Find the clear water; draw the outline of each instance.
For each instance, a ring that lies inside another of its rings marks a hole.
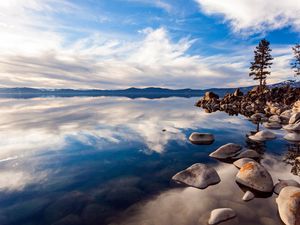
[[[238,170],[231,164],[222,163],[210,158],[208,154],[223,144],[232,142],[255,148],[262,153],[263,158],[262,162],[271,173],[275,183],[278,178],[285,179],[291,178],[299,181],[299,177],[290,173],[293,155],[298,155],[299,147],[290,144],[282,139],[283,131],[276,131],[278,138],[261,146],[248,142],[246,136],[249,132],[256,130],[256,126],[243,117],[231,116],[221,112],[209,114],[193,106],[197,98],[132,99],[113,97],[93,98],[76,97],[70,98],[0,99],[0,225],[67,225],[135,224],[140,225],[186,225],[207,224],[210,210],[220,207],[232,207],[237,213],[238,217],[222,224],[256,224],[271,225],[282,224],[278,215],[275,199],[277,195],[267,198],[257,198],[249,202],[242,202],[243,192],[235,182],[234,178]],[[212,186],[204,190],[176,186],[169,180],[174,174],[197,162],[206,163],[215,167],[219,173],[222,181],[218,185]],[[212,145],[206,146],[193,145],[187,141],[187,137],[194,131],[214,133],[216,140]]]

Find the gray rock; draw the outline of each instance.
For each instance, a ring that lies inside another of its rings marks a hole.
[[[191,143],[201,145],[205,145],[212,144],[214,141],[214,136],[212,134],[206,133],[200,133],[194,132],[190,135],[189,139]]]
[[[254,197],[255,199],[255,196],[252,192],[248,190],[249,191],[246,191],[242,199],[244,201],[249,201],[253,199]]]
[[[293,142],[300,142],[300,133],[289,133],[285,135],[284,138],[285,140]]]
[[[229,208],[221,208],[217,209],[214,209],[211,213],[208,223],[210,225],[212,225],[220,223],[220,222],[228,220],[235,217],[236,215],[235,211],[233,209]]]
[[[280,192],[284,187],[290,186],[299,187],[300,187],[300,184],[294,180],[290,179],[291,180],[283,180],[279,179],[279,182],[275,184],[274,189],[274,194],[275,192],[278,196]]]
[[[254,141],[261,142],[274,139],[276,138],[276,135],[270,131],[266,130],[265,130],[257,132],[255,135],[248,136],[250,137],[248,138]]]
[[[261,113],[256,113],[252,115],[251,115],[250,119],[254,121],[259,121],[265,118],[265,115]]]
[[[289,124],[293,124],[299,121],[300,119],[300,112],[296,112],[298,113],[292,114],[292,116],[290,117]]]
[[[268,172],[263,166],[256,162],[248,162],[241,167],[237,175],[236,176],[236,182],[253,189],[261,192],[265,192],[267,193],[272,192],[273,188],[273,181],[271,176]]]
[[[273,123],[272,122],[278,123],[282,123],[281,122],[280,116],[276,115],[271,115],[273,116],[269,117],[269,122]]]
[[[173,178],[171,179],[177,182],[185,184],[196,188],[203,189],[211,185],[216,184],[220,182],[220,178],[215,169],[207,166],[207,165],[199,163],[197,163],[171,177]]]
[[[268,129],[281,129],[282,127],[282,125],[280,123],[276,122],[266,122],[262,124],[264,125],[264,127]]]
[[[282,189],[277,199],[276,200],[277,206],[278,204],[278,209],[281,220],[287,225],[299,225],[300,223],[300,188],[291,186],[287,186]]]
[[[232,163],[239,169],[245,164],[249,162],[254,162],[256,161],[250,158],[242,158]]]
[[[221,159],[226,159],[231,158],[239,154],[242,148],[243,147],[237,144],[229,143],[222,146],[215,151],[210,154],[209,156],[214,158]]]
[[[246,149],[248,150],[243,151],[236,156],[232,158],[234,158],[234,159],[249,158],[260,158],[260,154],[259,154],[254,150],[250,149]]]

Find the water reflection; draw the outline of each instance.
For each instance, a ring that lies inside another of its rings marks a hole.
[[[230,117],[222,112],[208,114],[193,106],[196,99],[173,98],[152,100],[148,99],[104,98],[75,98],[0,99],[0,142],[1,146],[0,157],[0,225],[75,224],[89,225],[116,224],[197,224],[201,216],[206,218],[208,210],[220,202],[220,206],[234,204],[241,206],[240,215],[245,207],[251,207],[264,202],[264,204],[273,203],[273,199],[257,199],[245,206],[241,201],[242,192],[232,178],[237,171],[231,164],[224,164],[209,158],[208,154],[223,144],[234,142],[264,153],[265,164],[269,165],[274,179],[292,177],[290,165],[283,170],[279,167],[283,163],[277,163],[287,144],[281,138],[267,143],[262,146],[248,141],[247,134],[256,129],[256,125],[239,116]],[[170,186],[170,178],[177,172],[197,162],[201,162],[216,165],[223,178],[221,184],[200,192],[191,188],[183,189]],[[186,141],[189,134],[194,131],[213,133],[216,141],[210,146],[195,146]],[[270,218],[268,210],[262,213],[264,217]],[[249,221],[256,216],[247,219],[241,216],[240,221]],[[274,205],[268,209],[274,214]],[[201,207],[206,204],[207,208]]]

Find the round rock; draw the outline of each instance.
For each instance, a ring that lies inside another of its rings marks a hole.
[[[284,138],[285,140],[293,142],[300,142],[300,133],[289,133],[285,135]]]
[[[249,140],[250,138],[251,140],[261,142],[274,139],[276,138],[276,135],[270,131],[266,130],[265,130],[257,132],[255,135],[253,135],[249,136]]]
[[[260,158],[260,154],[256,152],[257,151],[250,149],[246,149],[248,150],[243,151],[236,156],[235,155],[234,159],[249,158]]]
[[[300,188],[296,187],[288,186],[282,189],[277,199],[276,200],[277,206],[278,204],[278,209],[281,220],[287,225],[299,225],[300,223]]]
[[[236,176],[236,182],[243,185],[253,189],[257,191],[268,193],[272,192],[273,188],[273,181],[271,176],[268,172],[263,166],[256,162],[248,162],[241,167],[237,175]]]
[[[171,177],[173,178],[171,179],[177,182],[180,183],[197,188],[202,189],[203,189],[211,185],[216,184],[220,182],[220,178],[215,169],[208,166],[204,164],[198,163],[197,163]]]
[[[256,161],[250,158],[242,158],[238,160],[237,160],[234,162],[232,163],[239,169],[245,164],[249,162],[254,162]]]
[[[279,179],[279,182],[275,184],[274,189],[274,193],[278,195],[279,195],[281,190],[285,187],[290,186],[296,187],[300,187],[300,184],[294,180],[290,179],[291,180],[283,180]]]
[[[214,141],[214,136],[212,134],[206,133],[200,133],[194,132],[190,135],[189,139],[191,143],[199,145],[208,145],[213,143]]]
[[[282,127],[282,126],[280,123],[276,122],[265,122],[267,123],[263,123],[264,127],[268,129],[281,129]]]
[[[233,209],[229,208],[219,208],[211,211],[210,217],[208,223],[210,225],[212,225],[220,223],[220,222],[228,220],[235,217],[236,215],[235,211]]]
[[[242,148],[242,146],[237,144],[229,143],[222,146],[215,151],[210,154],[209,156],[214,158],[221,159],[228,159],[233,157],[239,154]]]

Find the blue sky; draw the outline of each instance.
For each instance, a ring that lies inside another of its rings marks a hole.
[[[248,76],[250,62],[253,56],[253,49],[262,37],[270,40],[275,60],[268,83],[273,83],[293,78],[293,71],[288,67],[292,57],[291,46],[300,40],[300,5],[299,0],[274,1],[270,0],[194,0],[53,0],[11,0],[0,2],[0,86],[8,87],[75,88],[83,89],[92,88],[114,89],[118,88],[156,86],[175,88],[197,88],[246,86],[254,83]]]

